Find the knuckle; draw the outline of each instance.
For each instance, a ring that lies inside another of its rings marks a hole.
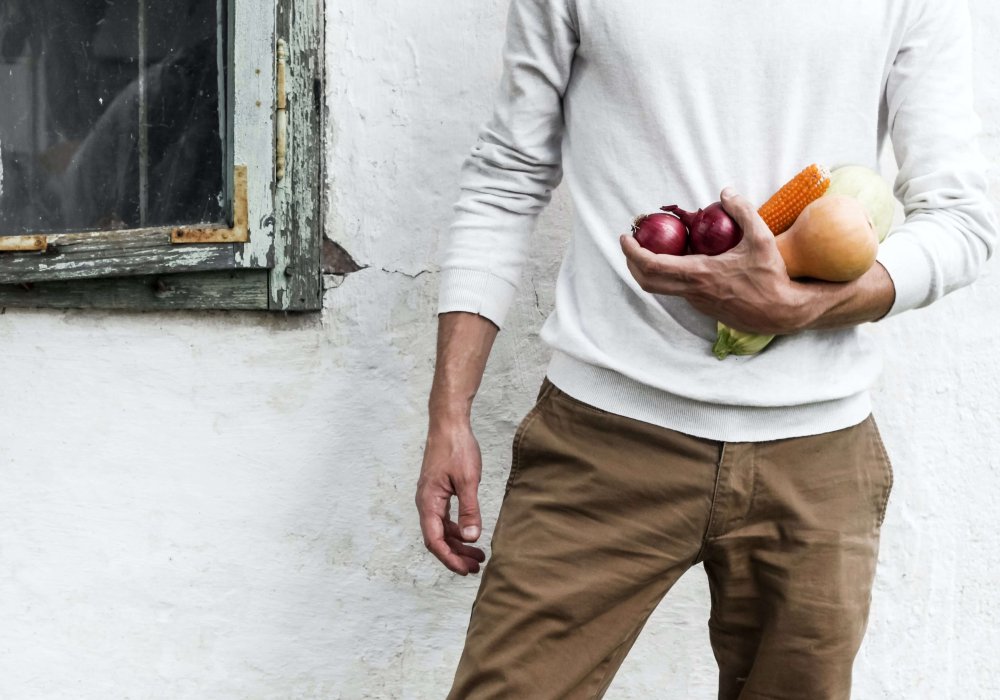
[[[759,225],[755,222],[753,225],[743,227],[744,234],[740,244],[751,247],[760,247],[772,241],[774,237],[773,233],[763,224]]]
[[[452,479],[457,490],[465,492],[476,487],[478,483],[478,481],[473,474],[465,471],[460,471],[453,475]]]
[[[431,511],[434,501],[430,492],[425,490],[421,491],[418,491],[414,498],[415,503],[418,509],[422,512],[427,511]]]
[[[463,518],[470,516],[474,516],[478,517],[479,511],[478,503],[476,497],[465,499],[459,503],[458,511],[458,515]]]
[[[748,211],[751,207],[749,200],[744,196],[738,192],[734,192],[729,200],[732,207],[736,210],[744,213]]]

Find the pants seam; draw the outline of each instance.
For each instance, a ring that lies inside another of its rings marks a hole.
[[[758,451],[756,446],[754,446],[751,461],[751,474],[752,484],[751,493],[746,513],[743,519],[745,521],[752,515],[758,491],[759,480],[758,475],[758,468],[757,459]]]
[[[609,677],[615,672],[616,668],[611,662],[616,653],[625,645],[626,645],[633,636],[631,632],[624,640],[613,648],[611,652],[605,657],[604,661],[608,662],[608,668],[602,676],[596,689],[596,693],[593,697],[594,700],[598,700],[601,696],[606,683],[609,681]],[[652,605],[648,607],[644,615],[639,618],[643,626],[645,622],[659,604],[660,599],[657,599]]]
[[[614,668],[612,661],[614,656],[622,646],[628,642],[628,638],[627,638],[614,648],[604,660],[604,662],[608,664],[608,668],[601,677],[594,696],[592,696],[594,700],[598,700],[601,696],[605,684],[609,679],[609,675],[613,672]]]

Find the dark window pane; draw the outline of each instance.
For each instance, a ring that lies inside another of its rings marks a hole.
[[[211,0],[1,0],[0,7],[0,147],[3,168],[0,195],[0,235],[219,222],[225,219],[223,117],[220,113],[220,96],[224,18],[219,15],[226,3]]]

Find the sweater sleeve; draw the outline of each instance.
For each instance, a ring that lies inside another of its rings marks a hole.
[[[561,151],[563,128],[562,99],[568,84],[578,40],[570,0],[512,0],[509,8],[503,57],[503,75],[492,118],[482,126],[477,142],[461,168],[461,191],[442,254],[438,312],[465,311],[480,314],[501,327],[516,294],[529,238],[541,211],[550,201],[552,192],[562,179]]]
[[[889,73],[885,94],[889,131],[899,171],[894,187],[895,195],[902,202],[906,219],[883,243],[877,256],[895,284],[896,299],[886,318],[910,309],[926,306],[952,291],[971,283],[997,247],[999,232],[997,213],[988,195],[987,164],[976,142],[982,126],[973,106],[973,72],[971,24],[967,0],[925,0],[907,31]]]

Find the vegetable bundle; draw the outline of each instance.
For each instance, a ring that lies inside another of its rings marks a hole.
[[[758,211],[775,237],[790,278],[809,278],[833,282],[849,282],[862,276],[874,264],[879,244],[889,234],[894,210],[894,198],[891,190],[879,174],[863,166],[845,166],[831,172],[824,166],[813,164],[804,169],[776,192]],[[692,254],[718,255],[738,245],[743,233],[718,202],[695,213],[686,212],[675,205],[661,207],[668,214],[653,214],[636,218],[632,231],[640,244],[656,253],[677,255]],[[719,322],[717,339],[712,352],[721,360],[730,355],[752,355],[762,351],[775,336],[740,332]]]

